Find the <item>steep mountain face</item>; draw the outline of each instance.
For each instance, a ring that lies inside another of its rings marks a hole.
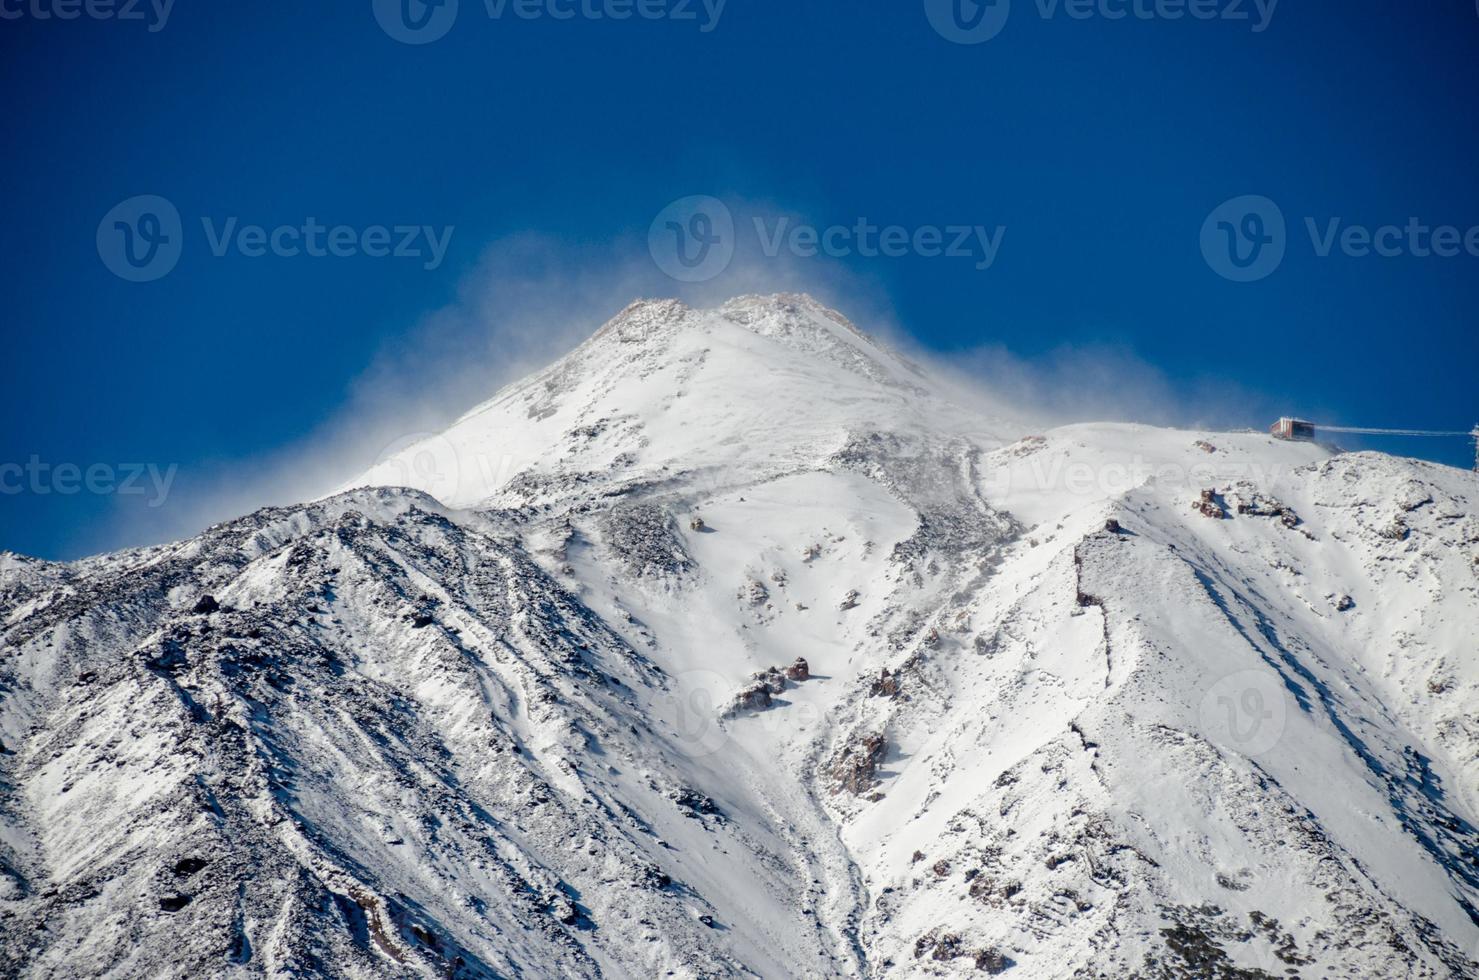
[[[1092,424],[1025,436],[1023,425],[965,410],[924,373],[805,296],[748,297],[707,312],[668,302],[634,304],[563,360],[392,456],[327,500],[261,511],[180,543],[60,565],[0,555],[0,970],[16,976],[609,976],[1479,977],[1479,554],[1479,478],[1440,466],[1243,435]]]

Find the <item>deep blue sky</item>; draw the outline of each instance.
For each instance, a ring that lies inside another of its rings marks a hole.
[[[1479,15],[1472,0],[1283,2],[1261,34],[1244,22],[1041,18],[1032,0],[1015,0],[1004,31],[983,45],[950,44],[932,29],[921,1],[730,0],[712,32],[692,22],[488,18],[481,0],[462,0],[459,18],[443,39],[418,47],[395,42],[377,25],[369,0],[336,4],[177,2],[162,30],[115,20],[39,21],[20,1],[20,19],[0,20],[6,206],[0,220],[4,369],[0,393],[0,462],[180,464],[169,507],[187,503],[200,473],[298,440],[343,406],[356,378],[421,316],[454,300],[487,244],[530,232],[582,254],[643,257],[648,225],[669,200],[696,193],[827,223],[1006,225],[1002,251],[989,271],[947,258],[851,258],[835,262],[875,286],[922,344],[946,351],[998,343],[1029,359],[1065,346],[1114,344],[1157,366],[1174,385],[1227,382],[1253,394],[1241,424],[1265,425],[1272,406],[1334,422],[1466,430],[1476,419],[1478,257],[1316,257],[1303,220],[1478,226]],[[455,225],[447,260],[432,272],[410,259],[211,256],[200,217],[257,224]],[[0,548],[58,558],[146,540],[114,494],[0,494]],[[1198,244],[1203,221],[1220,202],[1246,193],[1275,200],[1290,224],[1287,258],[1266,280],[1235,284],[1211,272]],[[109,208],[136,194],[165,195],[184,217],[184,255],[170,275],[152,283],[123,282],[100,261],[95,234]],[[1469,446],[1452,441],[1383,446],[1467,466]]]

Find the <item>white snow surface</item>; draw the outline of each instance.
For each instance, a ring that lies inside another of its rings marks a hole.
[[[974,410],[922,370],[806,296],[745,297],[705,312],[671,301],[634,303],[559,363],[502,391],[441,433],[404,446],[332,497],[222,523],[189,541],[60,565],[0,554],[0,970],[8,976],[592,976],[1479,977],[1479,477],[1428,463],[1244,434],[1091,423],[1043,431]]]

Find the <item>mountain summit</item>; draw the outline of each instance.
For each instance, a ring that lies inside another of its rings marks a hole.
[[[785,470],[819,463],[855,432],[883,427],[921,432],[987,424],[941,401],[936,385],[916,367],[807,295],[738,298],[715,310],[693,310],[674,300],[634,302],[559,362],[510,386],[461,417],[446,431],[402,446],[347,486],[407,485],[428,491],[452,507],[471,507],[526,498],[533,482],[556,483],[595,473],[606,479],[642,480],[664,474],[737,465]],[[989,441],[998,445],[1011,429],[997,421]]]
[[[1442,466],[1242,434],[1088,423],[1035,434],[961,406],[929,375],[806,296],[746,297],[705,312],[670,301],[633,304],[555,365],[503,390],[440,434],[409,442],[331,498],[257,512],[174,544],[58,564],[0,555],[0,965],[7,976],[594,976],[1479,977],[1479,673],[1472,640],[1479,617],[1479,478]]]

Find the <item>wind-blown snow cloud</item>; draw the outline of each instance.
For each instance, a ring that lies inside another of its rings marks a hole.
[[[170,540],[267,505],[292,503],[330,493],[392,451],[442,429],[503,386],[557,360],[634,299],[676,297],[695,307],[715,306],[745,293],[807,292],[954,385],[957,397],[975,400],[985,412],[1021,421],[1025,432],[1069,421],[1125,420],[1167,424],[1217,423],[1247,417],[1248,394],[1213,384],[1180,386],[1127,349],[1062,346],[1043,356],[1021,356],[992,343],[942,354],[917,342],[901,324],[878,278],[864,279],[846,263],[833,259],[739,250],[722,274],[702,283],[683,283],[664,275],[635,236],[613,243],[581,245],[530,234],[497,241],[488,247],[452,303],[419,319],[369,361],[340,410],[299,440],[268,455],[183,467],[165,505],[146,509],[121,500],[111,519],[82,541],[93,550]],[[989,336],[989,322],[955,324],[951,334]]]
[[[304,437],[269,454],[183,467],[163,506],[140,507],[119,499],[109,520],[79,539],[84,550],[104,550],[189,536],[209,525],[269,505],[290,503],[325,495],[371,466],[390,449],[442,429],[503,386],[553,362],[588,337],[597,327],[635,299],[677,297],[695,306],[714,305],[743,292],[811,291],[824,301],[851,311],[880,304],[877,293],[841,269],[784,259],[732,264],[723,276],[709,283],[687,284],[671,280],[650,261],[643,243],[634,239],[587,247],[527,233],[492,243],[460,286],[456,301],[421,318],[369,360],[341,408]]]

